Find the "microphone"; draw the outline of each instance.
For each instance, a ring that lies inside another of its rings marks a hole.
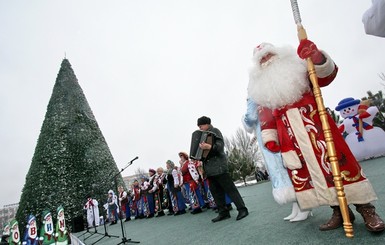
[[[124,168],[125,169],[133,163],[133,161],[137,160],[138,158],[138,156],[135,157],[135,158],[128,162],[128,163],[125,167],[121,169],[120,173],[123,172]]]
[[[131,162],[132,162],[138,159],[138,156],[135,157],[135,158],[130,161]]]

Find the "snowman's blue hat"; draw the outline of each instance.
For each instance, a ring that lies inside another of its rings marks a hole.
[[[360,100],[359,99],[355,99],[351,97],[347,97],[349,98],[346,98],[342,100],[338,103],[338,106],[334,109],[338,111],[339,111],[347,107],[355,105],[360,104]]]

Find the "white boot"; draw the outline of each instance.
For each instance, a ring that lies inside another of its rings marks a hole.
[[[300,208],[299,211],[295,217],[291,219],[290,218],[290,222],[294,222],[306,220],[310,214],[312,217],[313,215],[312,213],[311,210],[308,210],[302,211]]]
[[[288,216],[282,219],[286,220],[290,220],[296,217],[298,213],[299,211],[300,213],[300,210],[297,202],[293,202],[292,209],[292,213]]]

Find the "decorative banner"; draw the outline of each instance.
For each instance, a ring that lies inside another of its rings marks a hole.
[[[66,227],[65,222],[64,210],[62,206],[59,206],[57,209],[57,215],[56,234],[55,233],[56,241],[56,245],[67,245],[68,243],[68,235]]]
[[[40,244],[44,245],[53,244],[55,243],[54,234],[53,222],[51,213],[48,211],[46,210],[42,212],[42,225],[40,231]]]
[[[32,214],[27,217],[27,223],[24,235],[23,243],[21,244],[26,245],[38,245],[38,239],[39,241],[37,230],[37,226],[36,217]]]
[[[13,219],[10,223],[10,236],[8,242],[13,245],[16,244],[21,244],[20,239],[20,235],[18,223],[16,219]]]
[[[7,222],[3,225],[3,231],[2,235],[3,239],[5,237],[9,237],[10,233],[10,224],[11,223]]]

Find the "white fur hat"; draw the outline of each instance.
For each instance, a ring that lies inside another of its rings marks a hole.
[[[264,42],[260,44],[254,48],[253,52],[253,56],[258,52],[260,52],[267,48],[274,47],[274,45],[270,43],[269,43]]]

